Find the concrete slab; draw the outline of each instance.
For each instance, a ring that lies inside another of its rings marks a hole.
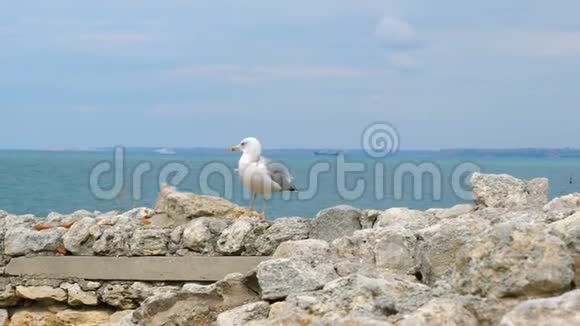
[[[92,280],[121,280],[144,281],[216,281],[231,273],[246,273],[253,269],[261,262],[270,258],[268,257],[118,257],[41,256],[37,257],[24,257],[12,258],[5,270],[5,274],[13,276],[29,276],[43,278],[56,278],[60,279],[73,278]]]

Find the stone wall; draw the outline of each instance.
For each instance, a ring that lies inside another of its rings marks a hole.
[[[573,291],[580,282],[578,270],[580,247],[580,193],[547,201],[547,179],[521,180],[505,175],[474,174],[473,179],[474,204],[422,211],[394,207],[383,211],[338,206],[321,211],[315,218],[289,217],[270,222],[223,199],[178,192],[168,186],[162,189],[155,209],[139,208],[124,213],[79,211],[69,215],[51,214],[44,218],[11,215],[0,211],[0,241],[2,274],[0,281],[0,326],[4,320],[12,325],[222,325],[499,325],[530,325],[548,320],[558,325],[579,324],[580,290]],[[217,261],[228,258],[249,260],[220,265]],[[65,264],[79,264],[79,272],[66,273],[74,269]],[[180,271],[171,275],[172,268]]]

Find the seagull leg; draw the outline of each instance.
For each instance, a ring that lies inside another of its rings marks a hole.
[[[252,194],[252,199],[250,201],[249,211],[251,212],[254,211],[254,207],[255,201],[257,197],[257,194],[255,193]]]
[[[266,218],[266,214],[268,206],[268,201],[264,195],[264,200],[263,211],[262,216],[263,214],[264,218]]]

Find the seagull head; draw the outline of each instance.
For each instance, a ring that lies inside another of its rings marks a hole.
[[[231,152],[239,150],[243,152],[245,154],[251,155],[253,157],[259,157],[261,154],[262,148],[261,144],[258,139],[257,139],[253,137],[247,137],[242,140],[239,144],[230,148]]]

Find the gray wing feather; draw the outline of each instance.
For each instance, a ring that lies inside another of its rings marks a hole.
[[[283,164],[270,160],[266,160],[266,167],[269,175],[272,180],[280,186],[283,191],[295,191],[296,189],[293,183],[293,179],[288,170]]]

